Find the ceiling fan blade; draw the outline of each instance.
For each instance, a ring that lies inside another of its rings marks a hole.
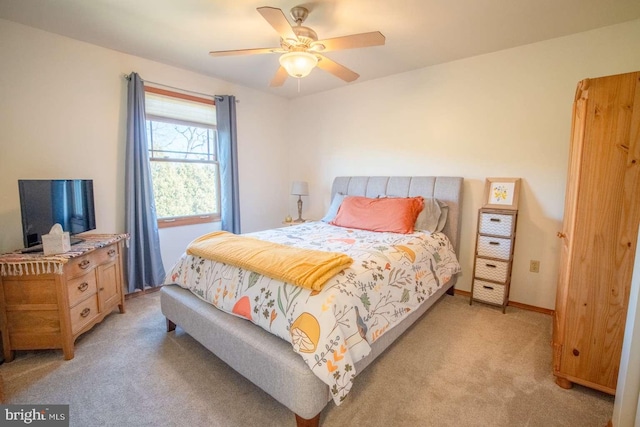
[[[316,55],[319,60],[317,66],[319,68],[330,73],[339,78],[347,82],[351,82],[359,78],[359,74],[345,67],[322,55]]]
[[[257,8],[257,10],[263,17],[276,31],[283,40],[298,40],[297,36],[294,32],[289,22],[281,9],[266,6]]]
[[[282,86],[288,77],[288,73],[284,67],[280,66],[270,83],[271,88],[272,87],[277,87]]]
[[[385,36],[378,31],[373,32],[345,36],[322,40],[312,43],[312,50],[314,45],[324,45],[324,49],[319,50],[322,52],[332,51],[345,49],[358,48],[382,45],[385,45]]]
[[[272,48],[264,48],[244,49],[236,50],[216,51],[212,51],[208,53],[213,57],[222,56],[248,55],[251,54],[260,54],[281,52],[285,52],[284,50],[278,47]]]

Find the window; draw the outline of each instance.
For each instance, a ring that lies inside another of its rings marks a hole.
[[[217,159],[217,139],[215,105],[213,100],[206,99],[150,87],[145,87],[146,121],[151,171],[159,228],[181,225],[211,222],[220,219],[219,186],[219,167]]]

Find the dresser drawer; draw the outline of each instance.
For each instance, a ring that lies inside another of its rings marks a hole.
[[[98,306],[97,295],[94,294],[94,296],[81,302],[70,310],[71,328],[73,334],[75,334],[94,319],[98,314]]]
[[[473,299],[480,300],[486,302],[502,305],[504,301],[506,286],[501,284],[496,284],[475,279],[473,286]]]
[[[72,278],[84,274],[99,265],[118,260],[118,245],[112,245],[107,247],[98,249],[81,257],[70,259],[66,269],[66,278]]]
[[[512,242],[511,239],[506,239],[480,235],[478,238],[478,243],[477,252],[478,256],[508,260],[510,259]]]
[[[69,307],[74,307],[79,302],[94,294],[97,292],[96,275],[95,270],[91,270],[91,271],[82,276],[77,277],[73,279],[68,280],[67,284],[68,290]]]
[[[95,251],[92,255],[94,260],[95,260],[96,264],[101,264],[117,260],[118,258],[118,245],[113,245],[108,247],[99,249]]]
[[[480,214],[479,229],[479,234],[488,234],[507,237],[511,236],[513,227],[514,216],[512,215],[493,213],[484,212]]]
[[[476,258],[475,277],[476,277],[502,283],[507,282],[509,262],[490,260],[480,258]]]
[[[83,256],[69,259],[69,260],[65,268],[65,274],[68,279],[76,277],[83,275],[92,270],[95,266],[99,264],[95,256],[95,252],[92,252]]]

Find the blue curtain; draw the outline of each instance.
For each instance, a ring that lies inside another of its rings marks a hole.
[[[234,96],[224,96],[215,96],[216,103],[216,107],[218,142],[218,161],[220,166],[221,210],[221,229],[227,231],[237,234],[241,233],[240,220],[239,191],[238,176],[238,157],[237,142],[236,119],[236,100]]]
[[[130,237],[130,242],[127,256],[128,286],[129,293],[147,287],[154,287],[163,283],[165,272],[161,258],[157,220],[150,170],[146,125],[144,83],[137,73],[130,73],[128,87],[125,188],[126,230]]]

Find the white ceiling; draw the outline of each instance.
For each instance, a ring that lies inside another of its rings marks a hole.
[[[302,96],[441,63],[545,40],[640,18],[640,0],[321,0],[304,3],[292,0],[0,0],[0,18],[20,23],[108,48],[190,70],[285,97]],[[305,25],[314,29],[321,39],[379,30],[387,37],[385,46],[329,52],[326,56],[359,73],[361,78],[352,83],[347,83],[318,69],[302,80],[299,94],[296,79],[290,78],[281,88],[270,88],[268,84],[279,66],[277,54],[211,58],[208,51],[279,46],[279,36],[255,9],[261,6],[270,6],[282,9],[288,19],[290,7],[302,5],[311,10]]]

